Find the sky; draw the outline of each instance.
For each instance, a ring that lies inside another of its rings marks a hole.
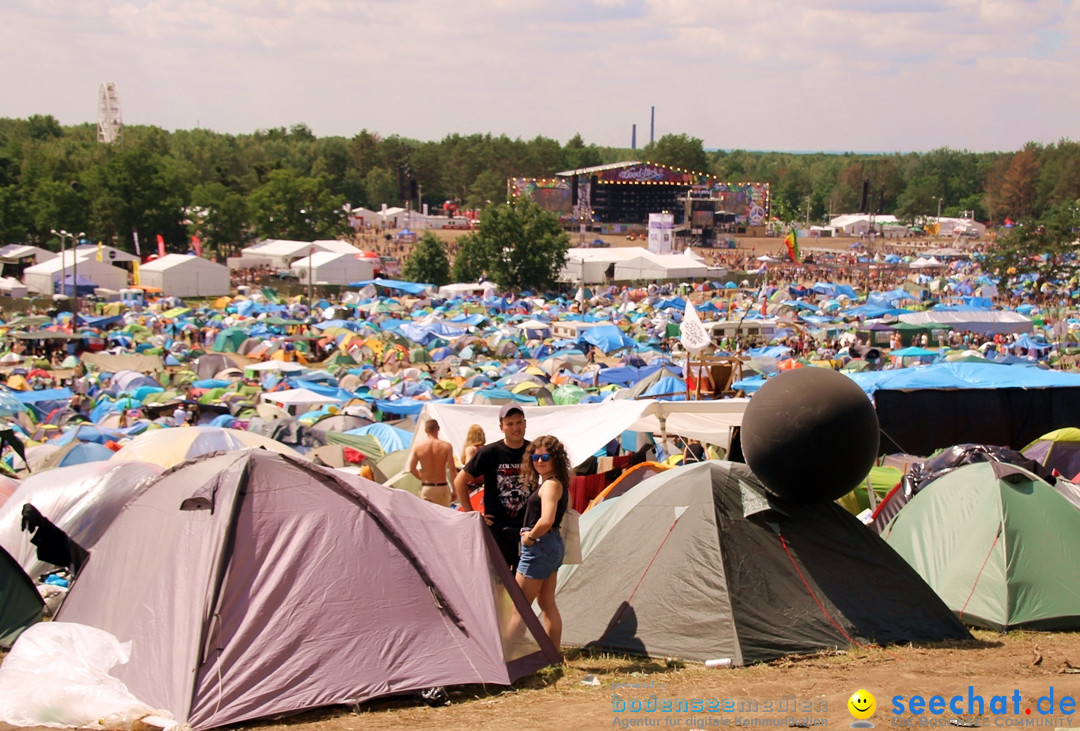
[[[1080,137],[1080,4],[1065,0],[491,0],[2,0],[0,12],[0,118],[52,114],[63,125],[97,121],[100,83],[115,82],[125,124],[154,125],[170,130],[201,127],[232,135],[305,123],[316,136],[352,136],[361,131],[426,140],[480,133],[528,139],[541,135],[564,143],[578,132],[586,143],[629,148],[635,123],[639,149],[650,139],[650,108],[655,107],[655,137],[678,133],[700,138],[707,149],[884,152],[918,152],[944,147],[977,151],[1012,151],[1031,141],[1047,144]]]

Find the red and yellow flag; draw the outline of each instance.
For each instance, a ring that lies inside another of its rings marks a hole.
[[[800,254],[797,234],[793,229],[787,236],[784,241],[788,251],[788,256],[793,263],[798,263],[800,258]]]

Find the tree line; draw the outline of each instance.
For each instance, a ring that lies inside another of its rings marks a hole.
[[[349,229],[344,204],[372,208],[424,201],[438,208],[449,199],[468,209],[505,202],[509,177],[551,177],[558,171],[629,160],[647,160],[706,173],[729,182],[753,181],[770,182],[772,215],[784,221],[823,222],[831,215],[860,211],[894,214],[911,223],[927,215],[967,216],[992,224],[1053,219],[1071,221],[1080,198],[1080,144],[1065,140],[1049,145],[1030,143],[1020,151],[980,153],[943,148],[924,153],[870,154],[807,154],[704,149],[702,140],[683,134],[665,135],[641,150],[596,146],[576,135],[564,144],[542,136],[526,140],[488,134],[450,135],[438,141],[420,141],[362,130],[352,137],[316,137],[305,124],[235,135],[201,129],[169,131],[153,126],[127,126],[118,144],[98,144],[95,124],[63,126],[52,116],[36,115],[26,119],[0,118],[0,241],[59,248],[52,229],[86,233],[87,238],[134,252],[137,236],[144,250],[160,233],[171,251],[188,251],[192,235],[199,235],[205,250],[226,256],[261,238],[315,239],[336,237]]]

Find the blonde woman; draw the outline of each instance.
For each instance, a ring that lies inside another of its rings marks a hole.
[[[464,444],[462,453],[460,457],[461,465],[466,465],[478,449],[486,443],[486,437],[482,427],[478,424],[474,424],[468,429]]]

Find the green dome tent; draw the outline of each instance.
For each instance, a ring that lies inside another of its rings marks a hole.
[[[966,624],[998,630],[1022,628],[1055,631],[1080,630],[1080,583],[1075,578],[1080,559],[1080,511],[1052,486],[1018,466],[996,462],[986,462],[961,466],[932,481],[916,494],[881,535],[924,579]]]
[[[0,547],[0,647],[10,647],[21,632],[34,623],[41,621],[44,604],[32,580],[4,548]]]
[[[225,329],[218,333],[213,345],[212,350],[218,352],[237,352],[240,345],[248,338],[248,334],[246,330],[236,327],[232,327]]]

